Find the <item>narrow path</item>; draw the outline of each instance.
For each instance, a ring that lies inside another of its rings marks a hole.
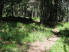
[[[42,42],[36,41],[34,43],[30,43],[30,46],[28,50],[26,51],[29,52],[48,52],[51,47],[53,46],[56,41],[57,39],[58,41],[58,37],[55,35],[54,35],[48,39],[47,38],[43,38],[43,41]]]
[[[60,32],[55,28],[52,30],[54,34],[49,38],[48,39],[44,37],[41,42],[39,41],[34,41],[36,42],[25,44],[27,45],[27,49],[24,51],[23,47],[21,45],[19,48],[19,52],[45,52],[49,52],[50,49],[55,43],[57,39],[58,41],[59,37],[57,37],[57,34]]]

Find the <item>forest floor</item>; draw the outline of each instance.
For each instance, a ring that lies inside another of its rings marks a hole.
[[[0,22],[0,49],[1,47],[0,52],[69,52],[69,22],[65,23],[61,23],[56,25],[55,27],[56,27],[53,32],[53,28],[51,28],[47,26],[41,25],[43,24],[32,23],[28,24],[24,24],[20,22],[2,22],[4,21]],[[55,32],[59,32],[58,31],[60,32],[57,34],[53,33]]]
[[[43,41],[39,42],[41,41],[36,41],[33,43],[28,44],[30,45],[29,50],[28,48],[27,52],[48,52],[51,47],[55,44],[56,40],[58,40],[58,37],[55,35],[53,35],[53,36],[47,39],[48,38],[43,38]]]

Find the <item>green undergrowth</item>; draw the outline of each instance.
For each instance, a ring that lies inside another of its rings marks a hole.
[[[49,52],[69,52],[69,22],[65,22],[67,23],[62,23],[61,25],[57,26],[58,31],[59,29],[59,34],[57,35],[59,38],[53,46],[51,47]]]
[[[33,17],[32,19],[36,21],[40,22],[40,17]]]
[[[65,28],[69,29],[69,22],[65,22],[67,23],[59,23],[57,26],[56,24],[56,28],[60,31],[61,30],[67,29]]]
[[[40,25],[35,23],[30,23],[30,24],[24,24],[20,22],[4,22],[2,21],[2,22],[0,22],[0,47],[1,49],[4,49],[5,52],[7,50],[7,52],[11,51],[10,49],[12,49],[12,47],[14,47],[14,48],[17,47],[18,45],[21,45],[24,46],[23,48],[26,48],[27,46],[23,45],[25,43],[33,42],[37,40],[42,41],[42,39],[43,37],[49,38],[53,33],[51,32],[52,29],[51,28],[48,28],[41,24]],[[11,46],[11,45],[14,45],[14,46]],[[11,48],[9,49],[9,48]],[[13,52],[13,51],[12,51]]]
[[[69,38],[64,39],[66,38],[58,38],[60,39],[56,41],[56,42],[51,48],[49,52],[69,52]]]

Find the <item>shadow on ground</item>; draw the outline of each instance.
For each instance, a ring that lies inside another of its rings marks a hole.
[[[61,31],[56,34],[56,35],[62,39],[61,41],[63,45],[63,47],[62,47],[64,51],[64,52],[68,52],[69,44],[69,29],[67,28],[63,29],[65,30],[59,30]]]
[[[33,23],[34,21],[33,20],[28,18],[20,17],[8,16],[10,17],[2,17],[1,16],[0,21],[12,22],[20,22],[26,24]]]
[[[15,51],[15,52],[18,52],[19,51],[19,52],[25,52],[29,48],[29,45],[25,41],[30,40],[26,38],[29,36],[29,33],[33,34],[31,32],[38,31],[38,30],[43,31],[44,29],[43,27],[39,27],[38,25],[36,25],[39,22],[33,21],[29,19],[26,19],[26,18],[20,18],[20,17],[7,17],[6,18],[4,17],[4,18],[0,18],[0,52],[6,52],[7,51],[7,52],[14,52],[14,49],[18,51]],[[16,47],[13,49],[12,47]],[[1,50],[1,48],[4,48]],[[33,23],[35,23],[34,25]],[[31,24],[32,23],[32,24]],[[30,39],[31,40],[31,39]]]
[[[10,22],[6,21],[1,21],[0,24],[0,49],[3,48],[5,48],[6,45],[8,48],[8,44],[10,47],[14,45],[12,44],[16,45],[14,44],[22,45],[21,40],[22,40],[28,36],[29,31],[23,30],[22,27],[23,25],[22,24],[18,22],[16,22],[8,21]],[[10,19],[5,19],[8,20]],[[10,48],[9,50],[11,50]],[[7,49],[6,48],[6,50],[7,50]],[[4,49],[4,51],[5,51],[5,50]]]

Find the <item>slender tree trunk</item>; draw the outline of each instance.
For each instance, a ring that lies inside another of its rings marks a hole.
[[[1,1],[0,4],[0,17],[2,17],[2,13],[4,5],[4,1]]]
[[[15,16],[13,14],[13,7],[14,3],[13,0],[11,2],[11,16]]]

